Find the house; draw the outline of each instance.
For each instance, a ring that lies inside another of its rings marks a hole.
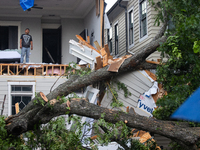
[[[59,78],[59,76],[66,72],[69,62],[77,62],[78,58],[70,54],[69,53],[69,43],[70,39],[76,39],[75,35],[81,35],[86,40],[89,35],[91,46],[95,40],[102,44],[103,22],[104,0],[39,0],[35,0],[33,7],[25,11],[21,7],[19,1],[5,0],[0,0],[0,52],[4,52],[9,49],[9,55],[14,51],[20,51],[20,35],[25,32],[23,31],[28,27],[33,38],[33,51],[31,51],[30,60],[30,64],[6,63],[0,62],[0,108],[5,94],[6,96],[5,105],[3,113],[5,116],[15,114],[15,103],[19,103],[20,110],[24,108],[35,95],[35,93],[42,91],[47,94],[56,87],[67,80],[66,77]],[[5,55],[1,55],[0,59],[4,59]],[[53,59],[56,64],[51,64]],[[50,55],[46,52],[50,52]]]
[[[100,27],[101,20],[100,9],[103,10],[104,4],[104,0],[57,0],[59,1],[51,0],[35,0],[33,8],[24,11],[20,5],[19,1],[5,0],[1,0],[0,3],[0,50],[11,49],[20,49],[19,47],[20,35],[24,32],[26,28],[30,28],[30,33],[33,38],[33,51],[31,51],[30,60],[31,63],[52,63],[46,51],[47,48],[55,62],[61,64],[67,64],[72,61],[77,62],[77,58],[69,54],[69,39],[75,39],[75,35],[81,35],[84,37],[90,36],[91,45],[95,41],[101,42],[101,38]]]
[[[110,52],[111,52],[113,56],[117,57],[122,56],[128,53],[135,54],[146,44],[151,41],[159,30],[161,28],[158,26],[154,25],[155,19],[154,19],[156,12],[152,6],[151,8],[149,1],[147,0],[131,0],[127,1],[123,0],[118,0],[107,13],[108,18],[111,26],[111,28],[107,29],[104,30],[105,34],[104,39],[105,37],[105,43],[109,45]],[[157,52],[153,53],[155,54],[150,55],[147,59],[156,61],[160,58],[160,54]]]

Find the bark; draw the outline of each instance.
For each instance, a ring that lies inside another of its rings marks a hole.
[[[175,122],[171,121],[164,121],[152,119],[142,116],[135,114],[128,114],[123,112],[112,110],[105,108],[89,103],[84,99],[73,99],[70,104],[70,110],[67,109],[67,103],[63,103],[61,104],[59,100],[51,105],[55,106],[51,108],[47,103],[34,117],[32,114],[35,114],[34,110],[29,112],[22,115],[17,118],[14,118],[14,122],[7,126],[7,130],[18,135],[22,132],[26,132],[28,130],[32,130],[34,127],[34,125],[48,123],[53,117],[66,114],[66,112],[70,112],[70,114],[75,114],[92,118],[97,119],[97,120],[101,118],[101,114],[104,113],[106,114],[104,118],[106,122],[114,123],[127,120],[126,125],[130,127],[139,129],[162,135],[180,143],[184,143],[186,148],[190,149],[195,147],[195,143],[200,139],[198,134],[199,128],[183,126],[179,125]],[[31,120],[27,121],[27,120],[31,116]]]

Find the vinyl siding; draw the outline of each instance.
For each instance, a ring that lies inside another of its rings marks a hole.
[[[3,115],[7,116],[8,114],[8,81],[13,81],[11,82],[18,81],[33,81],[34,79],[35,83],[35,92],[40,92],[40,91],[44,93],[45,95],[49,93],[52,86],[55,83],[55,81],[56,83],[53,88],[51,89],[55,89],[58,86],[68,80],[65,77],[61,78],[60,79],[56,82],[56,80],[59,78],[54,76],[50,77],[41,77],[43,76],[38,77],[22,76],[0,76],[0,102],[3,101],[4,95],[6,95],[6,99],[4,107],[4,111]],[[1,109],[1,105],[0,103],[0,107]]]
[[[133,18],[134,16],[133,20],[134,44],[133,46],[129,46],[129,42],[128,45],[128,51],[137,54],[142,47],[143,47],[153,39],[160,28],[160,25],[159,27],[155,25],[154,26],[156,12],[153,7],[151,7],[148,1],[148,0],[147,1],[147,36],[142,41],[140,38],[140,29],[139,10],[139,0],[131,0],[128,2],[127,9],[128,10],[129,10],[133,8],[133,14],[134,12]],[[114,25],[118,20],[119,32],[119,37],[118,35],[119,43],[119,56],[122,56],[126,54],[126,33],[125,28],[126,30],[125,23],[125,13],[124,11],[115,18],[109,21],[112,23],[113,31],[113,42],[112,40],[113,46],[113,53],[115,49],[115,38]],[[156,52],[146,59],[157,60],[159,57],[160,59],[160,53]],[[107,38],[107,30],[105,30],[105,41],[106,45],[108,43]],[[127,17],[129,20],[128,16]]]
[[[124,111],[125,111],[127,106],[129,106],[130,109],[132,107],[135,111],[137,113],[140,115],[143,115],[148,117],[149,115],[141,110],[142,109],[137,108],[137,105],[139,97],[142,94],[146,91],[148,91],[153,84],[148,78],[143,75],[138,71],[132,71],[134,72],[127,73],[116,78],[118,80],[122,83],[124,83],[128,89],[131,93],[127,98],[124,96],[124,92],[121,90],[117,91],[118,95],[118,99],[123,102],[124,106],[125,107],[119,108]],[[111,108],[110,104],[112,103],[112,97],[113,97],[110,91],[108,89],[108,91],[105,95],[101,103],[101,105],[102,107]],[[117,90],[117,87],[116,88]]]

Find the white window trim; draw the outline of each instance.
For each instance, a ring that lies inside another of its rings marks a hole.
[[[147,38],[148,36],[148,0],[146,0],[147,6],[146,4],[147,9],[146,7],[147,11],[146,19],[147,25],[147,34],[141,38],[140,35],[140,29],[141,25],[140,16],[140,0],[138,0],[139,14],[138,12],[139,16],[139,42],[141,42]]]
[[[114,35],[114,39],[113,37],[114,41],[113,43],[114,45],[114,52],[112,52],[112,56],[113,55],[118,56],[119,55],[119,24],[117,20],[114,24],[113,29]],[[116,55],[115,54],[115,49],[116,51],[115,47],[116,49],[115,44],[115,25],[117,25],[118,23],[118,54]]]
[[[35,96],[35,85],[36,85],[35,81],[25,82],[15,81],[17,82],[8,82],[8,115],[9,117],[12,113],[11,110],[12,112],[12,108],[11,93],[11,86],[14,85],[32,85],[33,89],[32,87],[32,100]],[[23,95],[26,95],[26,93],[23,93]]]
[[[135,42],[134,39],[134,13],[133,6],[130,8],[129,9],[127,14],[128,16],[128,21],[127,19],[128,23],[127,21],[128,27],[128,41],[129,49],[133,47]],[[133,11],[133,44],[130,45],[129,43],[130,39],[129,26],[129,12],[132,11]]]
[[[0,26],[18,26],[18,45],[18,49],[20,49],[20,44],[19,43],[20,43],[21,29],[21,21],[0,21]]]
[[[88,92],[94,93],[90,101],[88,102],[94,104],[95,104],[95,101],[97,97],[97,95],[99,92],[99,90],[90,86],[88,86],[83,95],[84,98],[88,98],[86,97]],[[68,124],[67,122],[66,126],[68,130],[70,130],[74,122],[71,122],[71,124]],[[82,117],[81,122],[82,124],[86,121],[87,117]],[[66,96],[66,98],[71,97],[73,97],[73,94]]]

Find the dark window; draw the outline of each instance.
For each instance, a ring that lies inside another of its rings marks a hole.
[[[108,44],[110,52],[111,54],[112,52],[112,26],[111,28],[107,30],[108,40]]]
[[[140,0],[140,38],[145,37],[143,36],[147,35],[147,4],[146,0]]]
[[[11,88],[11,94],[12,110],[12,115],[16,114],[15,105],[17,103],[19,103],[19,111],[20,111],[31,101],[33,93],[33,86],[31,85],[12,85]]]
[[[128,13],[129,17],[129,45],[132,45],[134,43],[134,39],[132,38],[134,38],[133,25],[133,10],[132,10]]]
[[[119,54],[118,40],[118,24],[116,24],[115,27],[115,55]]]
[[[11,49],[18,49],[18,27],[16,26],[0,26],[0,50]]]

